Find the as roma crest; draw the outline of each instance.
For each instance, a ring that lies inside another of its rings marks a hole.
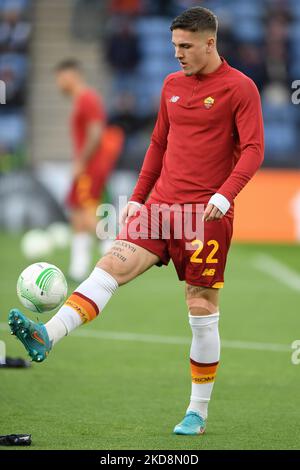
[[[204,105],[206,109],[210,109],[214,104],[215,101],[214,98],[213,98],[209,96],[210,97],[205,98],[204,101]]]

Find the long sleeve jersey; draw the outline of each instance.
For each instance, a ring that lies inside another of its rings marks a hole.
[[[151,192],[149,202],[174,204],[197,203],[206,203],[214,193],[221,193],[232,204],[234,199],[259,168],[263,160],[264,145],[262,113],[259,93],[253,81],[244,74],[228,65],[223,58],[222,63],[216,71],[206,75],[200,74],[189,76],[180,71],[168,75],[164,82],[157,120],[138,180],[130,200],[144,204]]]

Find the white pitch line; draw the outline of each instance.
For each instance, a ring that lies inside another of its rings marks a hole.
[[[147,343],[182,345],[189,345],[191,342],[191,338],[183,337],[177,337],[158,335],[153,335],[123,332],[118,332],[87,329],[80,329],[71,334],[73,336],[101,340],[112,340]],[[238,349],[262,351],[283,352],[291,352],[291,347],[285,344],[250,342],[234,340],[221,340],[221,347],[233,349]],[[0,330],[8,331],[9,329],[8,325],[4,323],[0,323]]]
[[[277,280],[282,284],[284,284],[291,289],[300,292],[300,274],[289,267],[280,261],[269,255],[259,253],[252,259],[252,263],[255,268],[264,273]]]

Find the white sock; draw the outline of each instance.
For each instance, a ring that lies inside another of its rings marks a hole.
[[[91,234],[87,232],[81,232],[77,233],[74,233],[72,237],[71,246],[70,258],[69,275],[72,279],[79,282],[84,279],[87,275],[89,271],[91,262],[91,253],[93,238]]]
[[[108,273],[100,268],[96,267],[89,276],[76,290],[59,310],[56,314],[45,326],[47,330],[50,340],[55,344],[63,337],[87,321],[91,321],[102,311],[109,300],[118,287],[117,281]]]
[[[213,388],[215,375],[220,356],[220,340],[218,328],[219,312],[205,316],[194,316],[189,314],[189,322],[191,326],[193,336],[190,353],[192,378],[192,389],[189,407],[186,411],[196,411],[205,419],[207,418],[208,406]]]

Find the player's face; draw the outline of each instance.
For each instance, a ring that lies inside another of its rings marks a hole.
[[[215,38],[210,32],[195,32],[179,29],[175,29],[172,33],[172,40],[175,50],[175,56],[179,61],[185,75],[189,76],[203,71],[207,65],[211,53],[215,45]]]
[[[59,71],[56,75],[56,83],[58,88],[63,94],[67,95],[71,95],[74,87],[74,85],[77,79],[76,75],[78,74],[72,70],[62,70],[64,71]]]

